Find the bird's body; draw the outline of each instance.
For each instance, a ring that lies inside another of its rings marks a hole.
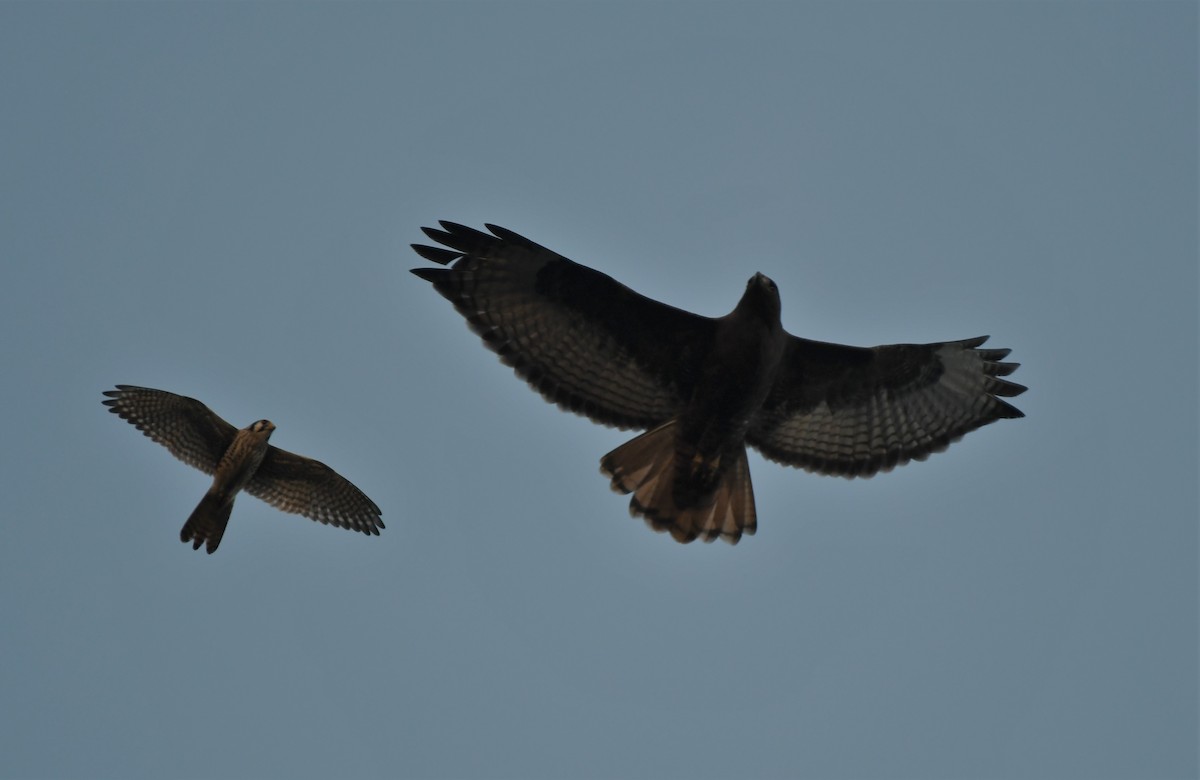
[[[270,421],[262,420],[238,431],[216,467],[212,485],[183,526],[180,533],[182,542],[192,542],[195,550],[207,542],[210,547],[209,552],[215,551],[220,542],[232,511],[236,496],[250,481],[256,473],[268,451],[268,440],[275,427]]]
[[[715,335],[690,398],[685,399],[677,416],[603,457],[601,467],[618,492],[634,494],[630,506],[657,530],[668,531],[679,541],[755,532],[756,516],[744,442],[755,413],[760,407],[777,371],[784,344],[778,292],[773,281],[760,274],[751,279],[735,310],[715,322]]]
[[[286,512],[300,514],[318,521],[376,536],[384,526],[379,508],[360,490],[323,463],[272,447],[268,442],[276,426],[268,420],[259,420],[238,431],[197,400],[160,390],[118,384],[117,389],[105,392],[109,409],[170,450],[177,458],[213,476],[212,484],[180,531],[181,540],[213,553],[221,542],[237,494],[244,490]]]
[[[942,449],[967,432],[1000,418],[1024,416],[999,396],[1016,396],[1026,388],[1001,379],[1018,366],[1000,362],[1009,350],[977,350],[986,337],[955,342],[858,348],[801,339],[783,331],[779,294],[773,281],[756,273],[735,309],[723,318],[705,318],[646,298],[599,272],[573,262],[507,229],[487,224],[489,234],[447,221],[424,231],[442,247],[413,244],[420,256],[449,267],[413,269],[456,307],[489,347],[550,402],[606,425],[647,431],[601,458],[601,466],[618,492],[632,493],[630,511],[682,542],[722,538],[732,543],[756,530],[756,513],[745,448],[748,443],[773,460],[825,474],[867,476]]]

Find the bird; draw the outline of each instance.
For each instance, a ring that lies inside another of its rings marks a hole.
[[[781,324],[781,298],[776,283],[759,272],[750,278],[736,307],[724,317],[709,318],[645,297],[597,270],[581,265],[506,228],[485,223],[486,232],[443,220],[421,230],[437,245],[411,244],[417,255],[438,265],[411,269],[453,305],[481,340],[548,402],[607,426],[644,432],[600,458],[601,470],[617,493],[631,494],[629,512],[682,543],[720,539],[732,544],[757,530],[757,515],[746,450],[747,444],[772,461],[826,475],[868,477],[943,450],[970,431],[1000,419],[1025,416],[1005,399],[1024,392],[1026,387],[1004,379],[1020,365],[1004,361],[1009,349],[981,348],[988,337],[926,344],[896,344],[864,348],[810,340],[789,334]]]
[[[181,529],[181,542],[191,542],[195,551],[203,545],[209,555],[218,550],[238,492],[244,491],[283,511],[301,515],[320,522],[377,537],[384,526],[380,508],[359,489],[324,463],[279,449],[267,443],[277,426],[263,418],[239,430],[196,399],[161,390],[130,385],[116,385],[114,390],[104,391],[104,404],[113,413],[126,420],[151,439],[167,448],[176,458],[214,477],[212,484]]]

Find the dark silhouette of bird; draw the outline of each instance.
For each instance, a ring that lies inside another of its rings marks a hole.
[[[438,246],[412,244],[418,255],[445,267],[412,269],[452,303],[487,346],[547,400],[603,425],[646,431],[601,458],[601,467],[616,491],[632,494],[630,511],[681,542],[721,538],[731,543],[756,530],[757,518],[745,444],[753,446],[769,459],[822,474],[864,478],[942,450],[966,433],[998,419],[1024,416],[1003,398],[1019,395],[1027,388],[1003,379],[1020,365],[1003,361],[1009,349],[980,349],[987,337],[928,344],[901,344],[862,349],[790,336],[782,327],[780,297],[774,281],[754,274],[733,311],[719,319],[696,315],[653,300],[502,227],[486,224],[487,233],[444,220],[440,229],[422,228]]]

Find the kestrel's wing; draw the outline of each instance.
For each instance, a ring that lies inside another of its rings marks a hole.
[[[283,511],[302,515],[316,521],[372,535],[379,535],[379,530],[384,528],[379,507],[353,484],[321,462],[269,446],[261,465],[243,490]]]
[[[573,262],[507,229],[487,224],[490,234],[443,220],[442,230],[423,228],[427,236],[449,249],[413,244],[414,250],[423,257],[451,268],[414,268],[413,273],[429,282],[456,307],[488,347],[547,400],[602,424],[625,428],[649,428],[674,416],[691,394],[702,359],[714,334],[714,321],[646,298],[603,274]]]
[[[222,456],[236,435],[237,429],[218,416],[198,400],[164,391],[128,385],[117,385],[115,389],[102,393],[110,399],[102,402],[109,410],[132,424],[155,442],[163,445],[178,459],[210,475],[214,472]]]
[[[999,362],[1010,353],[1008,349],[976,349],[987,340],[987,336],[956,342],[857,348],[790,337],[776,381],[747,435],[747,441],[772,460],[824,474],[865,477],[942,450],[968,432],[1001,418],[1023,418],[1024,414],[1001,398],[1019,395],[1026,387],[998,378],[1011,374],[1020,364]]]

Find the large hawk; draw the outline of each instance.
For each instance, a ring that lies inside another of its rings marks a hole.
[[[781,326],[779,293],[774,282],[760,273],[751,278],[735,310],[720,319],[696,315],[644,297],[601,273],[576,263],[505,228],[486,224],[487,233],[444,220],[440,229],[422,228],[441,247],[413,244],[419,256],[448,267],[412,269],[451,302],[488,347],[547,400],[604,425],[647,431],[602,457],[600,466],[618,492],[633,494],[629,511],[681,542],[721,538],[731,543],[756,530],[756,514],[745,444],[751,444],[769,459],[823,474],[863,478],[942,450],[966,433],[998,419],[1024,416],[1002,398],[1020,395],[1026,388],[1002,378],[1020,365],[1003,361],[1009,349],[980,349],[987,336],[959,341],[858,348],[790,336]]]
[[[205,545],[209,555],[218,548],[229,520],[235,498],[242,489],[281,510],[305,516],[317,521],[375,536],[384,528],[379,507],[355,486],[324,463],[273,447],[268,442],[276,426],[268,420],[259,420],[239,430],[197,400],[161,390],[118,384],[115,390],[105,391],[103,404],[186,463],[214,477],[212,484],[181,530],[180,541],[193,543],[193,550]]]

